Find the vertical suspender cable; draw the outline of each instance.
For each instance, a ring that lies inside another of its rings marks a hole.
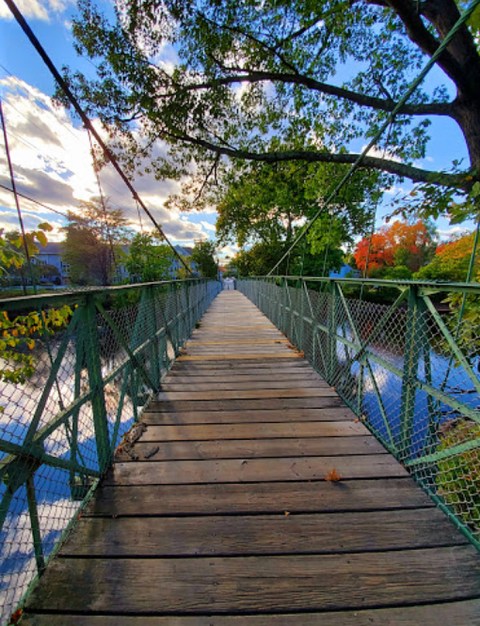
[[[100,202],[104,216],[106,233],[110,251],[111,261],[116,273],[117,269],[116,257],[110,226],[108,220],[108,213],[105,198],[102,187],[97,166],[93,143],[90,129],[87,127],[87,131],[89,142],[92,159],[92,163],[99,193]]]
[[[30,253],[28,247],[28,243],[26,238],[26,234],[18,196],[10,153],[6,125],[3,110],[2,101],[0,98],[0,118],[3,132],[5,148],[13,194],[15,199],[16,208],[21,232],[24,250],[27,262],[31,283],[35,294],[36,292],[36,286],[34,280]],[[24,278],[22,281],[24,294],[26,295],[27,291]]]

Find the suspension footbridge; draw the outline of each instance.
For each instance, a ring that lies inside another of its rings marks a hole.
[[[101,624],[203,625],[370,624],[480,624],[480,574],[477,550],[415,482],[405,464],[393,457],[371,432],[378,428],[373,414],[358,417],[310,363],[312,346],[305,333],[302,351],[283,334],[239,291],[221,291],[202,318],[207,292],[180,293],[178,285],[154,303],[155,313],[164,325],[154,332],[143,325],[152,311],[139,303],[130,333],[130,358],[135,356],[137,369],[116,362],[117,382],[133,381],[140,365],[150,374],[161,371],[160,386],[145,404],[136,423],[116,448],[114,464],[102,480],[24,604],[23,624],[39,626],[95,626]],[[84,432],[69,450],[76,477],[94,443]],[[178,356],[167,375],[155,362],[151,345],[157,345],[160,360],[173,348]],[[299,318],[302,308],[289,303],[290,312]],[[75,421],[75,408],[82,400],[79,392],[69,419]],[[239,285],[246,293],[261,283]],[[188,322],[193,332],[189,338],[181,326]],[[390,431],[397,442],[396,425],[391,420]],[[321,326],[321,311],[317,305],[316,323]],[[45,538],[46,518],[38,532]],[[336,340],[336,354],[344,342]],[[320,294],[310,291],[310,302]],[[461,453],[451,447],[451,458]]]

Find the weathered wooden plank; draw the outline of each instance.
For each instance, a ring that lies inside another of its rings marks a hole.
[[[264,335],[286,339],[284,334],[270,322],[261,319],[251,320],[249,325],[240,325],[242,321],[241,317],[235,319],[229,320],[233,322],[237,321],[239,325],[236,327],[230,326],[223,329],[223,324],[224,320],[218,319],[204,319],[199,328],[195,330],[189,340],[194,340],[200,338],[204,338],[206,334],[220,338],[241,335],[247,338],[255,339],[259,336]]]
[[[372,436],[360,436],[356,437],[343,437],[267,439],[212,440],[202,441],[178,441],[166,443],[147,442],[139,441],[133,447],[132,451],[134,458],[125,454],[116,454],[116,460],[126,461],[135,460],[194,460],[218,458],[268,458],[300,456],[324,456],[364,454],[387,454],[385,448]]]
[[[226,344],[238,346],[239,349],[245,346],[245,337],[243,333],[242,339],[232,339],[228,338],[211,340],[199,340],[195,334],[187,341],[186,345],[191,347],[204,346],[223,346]],[[289,340],[277,331],[278,335],[276,338],[266,339],[259,339],[257,333],[250,338],[248,342],[248,346],[261,345],[271,345],[288,344]],[[209,332],[206,336],[211,336]]]
[[[188,371],[180,372],[173,370],[166,375],[164,383],[173,384],[208,383],[215,383],[219,381],[223,383],[229,382],[240,383],[246,383],[250,382],[263,384],[272,382],[278,384],[285,382],[297,383],[301,381],[315,382],[320,385],[328,385],[317,373],[312,370],[303,372],[296,370],[285,373],[274,370],[257,370],[251,372],[243,370],[237,371],[233,373],[229,371],[225,372],[220,372],[216,369],[215,372],[204,371],[200,372],[196,371],[189,373]]]
[[[441,623],[445,626],[480,626],[480,600],[474,599],[457,602],[450,602],[420,606],[403,606],[399,608],[389,608],[343,611],[333,611],[318,613],[253,615],[229,616],[224,615],[151,617],[144,615],[140,617],[118,615],[112,616],[57,615],[53,614],[43,615],[26,615],[22,621],[23,626],[292,626],[296,625],[307,626],[420,626],[437,626]]]
[[[329,514],[297,515],[288,512],[278,515],[158,518],[154,517],[98,518],[81,519],[74,533],[61,549],[61,556],[130,557],[266,555],[281,554],[336,554],[416,548],[426,548],[467,544],[466,540],[438,509],[427,508],[403,511],[339,513],[333,517]]]
[[[170,382],[166,382],[162,384],[162,392],[169,392],[202,391],[211,391],[212,389],[224,391],[228,391],[241,390],[245,391],[250,390],[274,390],[297,389],[301,383],[302,389],[317,389],[332,390],[327,384],[314,380],[302,380],[278,381],[274,380],[268,381],[254,381],[250,380],[238,382],[239,381],[224,381],[223,377],[218,380],[209,380],[206,382],[197,382],[196,380],[186,383],[178,383],[174,380]]]
[[[157,401],[161,402],[164,401],[171,402],[179,400],[184,400],[188,401],[197,400],[226,400],[233,399],[240,400],[244,399],[283,398],[300,398],[323,397],[338,397],[333,388],[326,387],[324,388],[318,387],[308,388],[298,387],[300,388],[273,389],[224,390],[217,389],[206,391],[190,391],[189,387],[186,391],[181,391],[169,392],[165,391],[161,392],[157,395]]]
[[[289,348],[287,344],[278,345],[274,344],[268,346],[262,345],[251,345],[250,342],[244,342],[242,346],[231,344],[224,342],[223,345],[209,346],[197,346],[191,343],[186,345],[183,349],[182,354],[187,355],[222,355],[233,353],[237,356],[241,355],[248,359],[250,354],[256,355],[267,352],[271,356],[276,355],[280,358],[284,358],[284,355],[295,354],[294,348]]]
[[[400,477],[408,475],[406,470],[389,455],[378,454],[374,455],[316,457],[298,457],[271,459],[232,459],[189,461],[153,461],[149,463],[139,462],[117,463],[105,480],[105,484],[129,485],[154,484],[188,484],[221,482],[226,483],[250,482],[314,480],[325,479],[334,468],[343,479],[385,477]]]
[[[159,426],[149,425],[143,434],[141,441],[145,442],[174,441],[189,441],[243,439],[299,438],[318,437],[348,437],[365,436],[369,434],[365,426],[359,422],[347,421],[341,421],[325,422],[299,422],[220,424],[164,425]]]
[[[332,408],[304,409],[265,410],[215,411],[196,411],[184,412],[178,411],[167,413],[154,412],[147,409],[142,415],[142,421],[148,425],[153,424],[161,425],[166,424],[194,424],[229,423],[287,422],[294,421],[302,422],[311,421],[340,421],[356,419],[352,411],[346,407],[336,407]]]
[[[301,610],[307,607],[312,611],[365,608],[473,598],[480,596],[480,564],[477,553],[471,545],[444,548],[338,555],[248,557],[226,558],[220,557],[161,559],[115,559],[114,567],[109,559],[60,558],[55,560],[44,574],[43,589],[55,589],[55,593],[45,593],[39,588],[33,591],[27,604],[29,610],[108,611],[123,613],[159,612],[164,614],[206,612],[210,614],[240,611],[256,612]]]
[[[94,500],[87,507],[84,515],[105,515],[109,516],[132,515],[145,511],[152,515],[194,515],[268,513],[283,513],[286,509],[292,513],[311,512],[364,511],[386,509],[433,507],[433,502],[409,477],[383,479],[342,481],[338,483],[320,481],[304,482],[262,482],[242,484],[229,484],[121,486],[101,485]]]
[[[223,332],[220,326],[216,327],[209,324],[206,328],[201,328],[193,333],[189,341],[195,342],[198,341],[222,341],[226,339],[240,340],[242,338],[244,343],[247,336],[253,341],[258,340],[282,340],[284,343],[290,341],[276,328],[265,325],[258,325],[247,328],[229,329]]]
[[[177,362],[200,361],[221,361],[244,360],[252,360],[256,359],[260,360],[273,359],[278,359],[282,358],[289,359],[303,358],[302,354],[292,351],[287,351],[283,352],[274,352],[240,353],[209,354],[194,356],[196,355],[182,355],[177,358]]]
[[[313,371],[304,359],[294,359],[287,361],[280,359],[272,359],[265,362],[257,361],[253,361],[246,359],[238,359],[240,360],[224,361],[216,363],[214,361],[202,363],[198,362],[186,363],[176,360],[171,372],[182,371],[194,372],[205,369],[209,370],[216,369],[220,369],[223,371],[231,370],[233,371],[245,369],[257,369],[270,370],[279,368],[279,372],[287,372],[291,370]]]
[[[344,407],[343,402],[337,397],[309,397],[305,398],[286,398],[250,399],[234,400],[236,399],[222,400],[197,401],[179,400],[170,402],[166,401],[159,402],[153,401],[150,404],[150,409],[155,412],[190,411],[229,411],[252,410],[281,410],[295,408],[313,408]]]

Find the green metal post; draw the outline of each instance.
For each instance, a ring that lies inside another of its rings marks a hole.
[[[399,445],[399,452],[403,460],[409,460],[413,433],[415,410],[415,403],[417,387],[418,365],[422,347],[422,343],[425,337],[423,312],[424,308],[423,301],[418,295],[417,287],[413,284],[409,287],[408,300],[408,310],[406,323],[404,357],[404,362],[402,380],[400,417],[401,423],[401,435]]]
[[[88,374],[90,388],[92,392],[92,406],[94,427],[98,459],[99,467],[101,472],[105,471],[110,464],[111,458],[108,429],[108,422],[105,399],[98,339],[98,332],[96,318],[96,309],[95,300],[93,295],[87,294],[86,299],[84,313],[85,317],[85,323],[82,331],[85,350],[86,363]]]
[[[337,340],[336,336],[337,332],[338,304],[338,288],[335,282],[330,282],[330,304],[328,312],[328,365],[327,382],[331,385],[333,385],[336,372],[338,368],[337,351]]]
[[[26,486],[28,506],[31,525],[33,544],[35,557],[38,573],[42,574],[45,569],[45,561],[43,549],[38,512],[35,490],[33,474],[26,480]]]
[[[85,360],[84,344],[83,341],[79,341],[77,336],[76,343],[76,354],[74,380],[74,398],[79,399],[81,392],[81,381],[82,371]],[[77,459],[78,437],[78,422],[80,407],[72,415],[72,426],[70,450],[70,458],[75,462]],[[76,499],[77,491],[75,470],[74,471],[73,465],[70,471],[70,481],[69,479],[71,494],[73,499]]]
[[[304,282],[301,278],[297,287],[297,293],[300,300],[299,323],[299,332],[297,332],[297,342],[296,344],[299,349],[303,350],[305,349],[304,342],[304,309],[305,297],[303,291],[303,286]]]
[[[150,285],[145,292],[146,306],[146,313],[148,321],[147,331],[150,337],[155,337],[150,347],[151,370],[150,379],[160,388],[161,370],[161,365],[159,355],[159,339],[155,335],[157,328],[157,316],[155,292],[155,287]]]

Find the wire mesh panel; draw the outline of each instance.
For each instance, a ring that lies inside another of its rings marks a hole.
[[[145,403],[160,389],[161,380],[201,316],[219,291],[220,285],[217,281],[189,280],[122,287],[60,295],[25,298],[2,302],[0,316],[0,518],[1,543],[0,588],[0,623],[5,623],[36,574],[41,572],[100,478],[109,466],[122,437],[140,417]]]
[[[476,546],[480,548],[480,285],[455,285],[346,279],[275,278],[238,280],[238,288],[253,301],[304,354],[309,361],[376,436],[403,464]]]

